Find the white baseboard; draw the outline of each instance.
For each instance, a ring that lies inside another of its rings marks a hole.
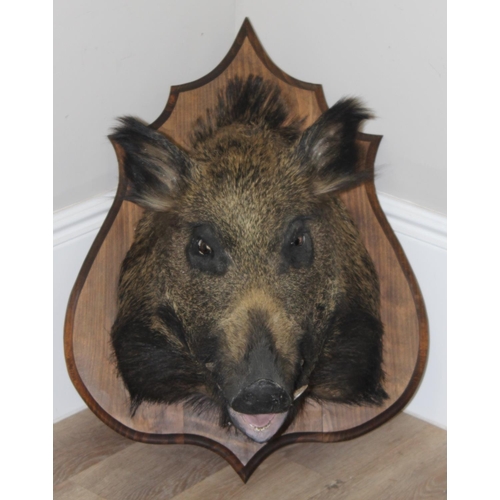
[[[115,191],[109,191],[99,196],[71,206],[55,212],[53,218],[53,247],[77,238],[100,228],[112,204],[115,195]]]
[[[426,305],[430,327],[430,352],[426,372],[418,391],[405,410],[409,413],[441,427],[446,428],[446,258],[447,240],[446,217],[403,200],[384,194],[379,194],[380,203],[403,247],[421,288]],[[66,307],[71,289],[86,255],[111,206],[115,193],[112,191],[54,213],[54,422],[58,421],[83,409],[85,405],[73,387],[66,370],[63,351],[63,326]]]
[[[411,237],[428,244],[434,245],[447,250],[447,218],[443,215],[423,208],[410,202],[382,193],[378,193],[378,197],[383,210],[387,217],[393,229],[396,233]]]

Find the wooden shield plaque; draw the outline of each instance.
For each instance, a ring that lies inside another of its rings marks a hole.
[[[229,432],[193,413],[182,405],[143,404],[131,418],[128,394],[114,364],[110,340],[110,332],[117,310],[117,286],[121,263],[133,241],[135,228],[143,209],[123,199],[128,187],[123,171],[121,154],[117,148],[120,171],[120,179],[115,201],[82,267],[70,297],[65,324],[65,353],[70,376],[76,388],[91,410],[110,427],[129,438],[148,443],[188,443],[206,447],[218,453],[230,463],[245,482],[261,461],[276,449],[291,443],[312,441],[323,442],[341,441],[361,435],[377,427],[392,417],[406,405],[416,390],[423,374],[428,351],[428,328],[424,304],[418,285],[406,258],[378,203],[373,182],[369,182],[343,193],[341,197],[357,226],[378,272],[381,289],[381,317],[385,328],[384,353],[385,388],[390,398],[380,407],[356,406],[307,402],[304,411],[283,434],[264,444],[253,442],[241,433]],[[237,76],[244,80],[251,74],[260,76],[278,85],[296,115],[307,117],[302,127],[307,128],[328,108],[320,85],[301,82],[289,76],[274,65],[261,46],[249,22],[245,21],[227,56],[211,73],[193,83],[172,87],[166,108],[151,127],[160,130],[181,146],[188,148],[190,131],[196,119],[216,104],[217,95],[229,80]],[[363,152],[363,168],[372,170],[381,136],[359,134],[358,140]]]

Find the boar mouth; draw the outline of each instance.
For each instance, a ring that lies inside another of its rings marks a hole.
[[[229,408],[229,414],[234,425],[248,437],[254,441],[261,443],[268,441],[271,437],[275,435],[282,426],[285,420],[288,415],[288,411],[280,413],[250,414],[246,414],[238,412],[231,408]]]

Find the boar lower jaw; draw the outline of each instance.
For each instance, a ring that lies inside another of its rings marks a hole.
[[[261,443],[266,442],[274,436],[282,426],[285,420],[288,415],[288,411],[280,413],[276,413],[253,415],[240,413],[229,407],[229,412],[232,421],[236,427],[248,437],[254,441]]]

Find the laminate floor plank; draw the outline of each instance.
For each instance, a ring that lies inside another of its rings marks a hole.
[[[218,455],[201,447],[186,445],[150,445],[131,441],[110,430],[87,410],[54,425],[54,500],[143,500],[164,499],[187,500],[246,500],[330,500],[406,500],[446,498],[446,431],[406,414],[401,414],[379,428],[366,435],[347,442],[326,444],[316,443],[295,444],[276,451],[260,465],[245,485],[230,466]]]
[[[338,470],[335,475],[336,479],[336,486],[333,490],[323,491],[318,494],[309,496],[307,500],[323,500],[327,499],[342,500],[355,500],[382,499],[386,500],[439,499],[446,499],[446,441],[442,439],[442,430],[431,426],[421,434],[410,439],[391,449],[380,449],[380,457],[364,463],[357,469]]]
[[[209,450],[191,445],[157,445],[138,443],[108,458],[84,471],[73,478],[74,482],[103,498],[111,500],[169,499],[209,476],[228,466],[222,458]]]
[[[400,414],[389,422],[367,434],[352,440],[336,443],[317,443],[295,444],[283,449],[286,457],[332,479],[345,481],[345,477],[349,476],[381,458],[384,452],[393,450],[428,429],[435,429],[438,435],[445,436],[446,432],[428,424],[423,421],[405,414]]]
[[[227,468],[206,479],[175,497],[175,500],[192,500],[196,499],[213,500],[269,500],[274,499],[303,500],[313,491],[319,491],[325,486],[327,481],[318,474],[292,461],[287,460],[282,456],[274,454],[264,461],[245,484],[236,476],[233,470]]]
[[[57,485],[54,489],[54,493],[53,500],[104,500],[97,495],[74,483],[70,480],[64,482]]]
[[[85,410],[55,424],[53,428],[54,442],[53,446],[54,462],[53,472],[54,476],[54,485],[64,482],[73,476],[110,456],[125,449],[135,443],[120,435],[105,425],[89,410]]]

